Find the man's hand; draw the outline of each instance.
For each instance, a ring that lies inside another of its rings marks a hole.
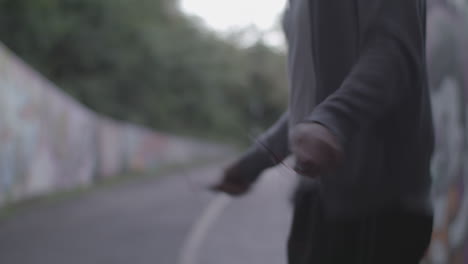
[[[293,130],[291,136],[291,149],[296,159],[295,171],[301,175],[314,178],[320,176],[320,175],[336,168],[343,158],[343,151],[337,138],[325,127],[317,123],[303,123],[296,126]]]
[[[251,183],[244,180],[245,176],[242,167],[241,163],[235,163],[224,170],[222,181],[211,187],[211,190],[219,192],[223,192],[232,196],[241,196],[245,194],[249,191]]]
[[[269,156],[255,148],[252,148],[243,155],[235,162],[224,170],[222,178],[220,182],[211,188],[212,190],[226,193],[233,196],[240,196],[248,192],[253,184],[258,178],[262,171],[271,166],[275,165],[272,161]]]

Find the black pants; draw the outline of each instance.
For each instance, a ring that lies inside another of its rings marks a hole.
[[[411,212],[398,207],[390,208],[370,216],[352,220],[331,220],[326,218],[317,192],[308,192],[299,196],[295,200],[295,207],[292,227],[288,244],[288,264],[419,264],[430,244],[433,220],[432,215]]]

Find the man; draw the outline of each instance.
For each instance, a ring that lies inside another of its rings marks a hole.
[[[290,110],[268,131],[258,140],[264,144],[253,146],[236,162],[226,169],[222,180],[214,189],[233,195],[245,194],[264,169],[275,165],[265,148],[281,160],[292,153],[296,161],[295,170],[304,177],[297,191],[293,222],[288,247],[289,264],[364,263],[416,264],[421,260],[430,241],[432,226],[432,209],[430,201],[430,160],[433,149],[433,132],[425,63],[425,0],[291,0],[285,16],[284,24],[289,47]]]

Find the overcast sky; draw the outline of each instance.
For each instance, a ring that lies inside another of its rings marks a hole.
[[[262,30],[269,30],[273,28],[287,0],[181,0],[181,7],[186,12],[201,17],[207,25],[221,32],[225,32],[231,29],[246,27],[253,24]],[[267,41],[274,45],[282,43],[282,36],[278,33],[272,33],[267,36]]]

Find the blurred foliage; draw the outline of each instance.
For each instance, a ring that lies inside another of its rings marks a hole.
[[[240,46],[238,41],[223,39],[204,27],[197,18],[189,17],[179,11],[177,1],[169,0],[0,0],[0,39],[15,52],[66,91],[94,110],[121,120],[126,120],[159,129],[180,133],[210,137],[214,136],[242,140],[248,132],[257,131],[273,122],[284,108],[286,100],[286,89],[284,55],[260,41],[248,47]]]

